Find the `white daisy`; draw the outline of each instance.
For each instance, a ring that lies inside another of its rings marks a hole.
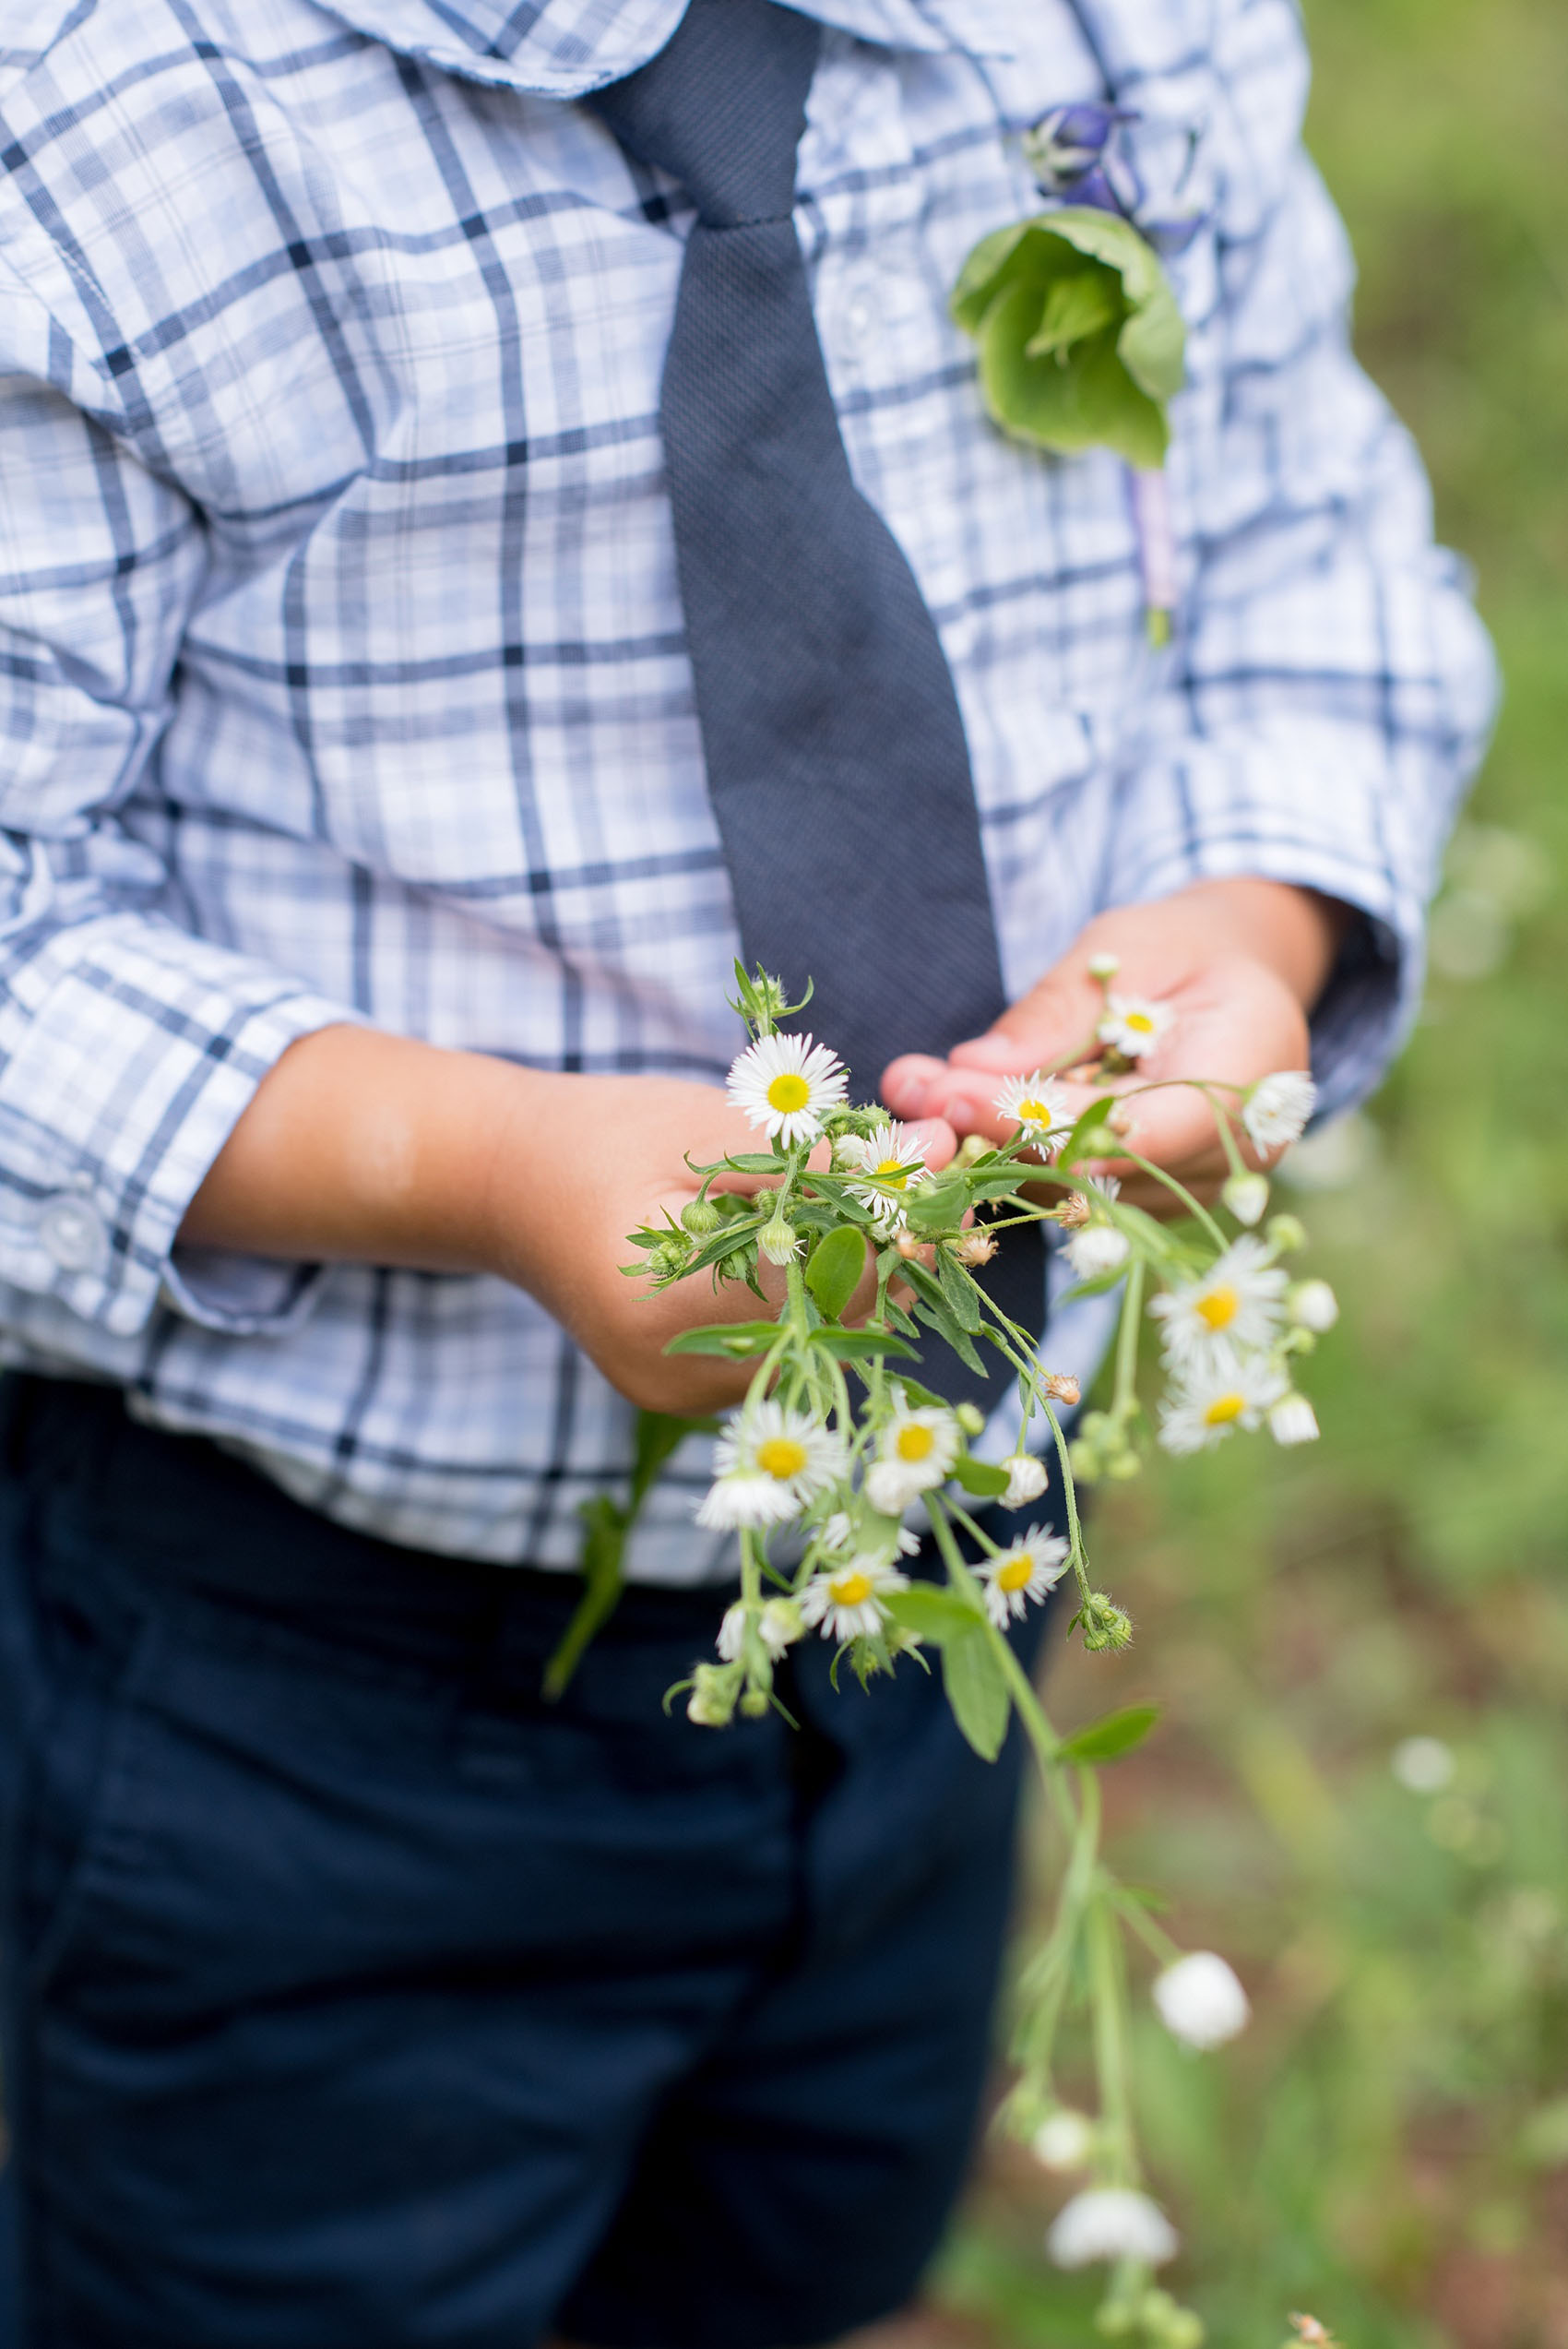
[[[746,1412],[717,1439],[714,1453],[715,1480],[698,1509],[696,1522],[709,1528],[755,1527],[782,1522],[798,1514],[810,1499],[844,1471],[844,1444],[832,1431],[805,1413],[786,1409],[766,1399]]]
[[[912,1406],[900,1397],[891,1420],[879,1438],[877,1459],[867,1471],[865,1491],[873,1508],[882,1514],[897,1518],[922,1493],[939,1486],[948,1476],[960,1447],[960,1428],[954,1413],[941,1406]]]
[[[805,1624],[821,1626],[823,1635],[842,1641],[876,1635],[886,1620],[885,1598],[909,1588],[909,1578],[881,1559],[858,1554],[838,1566],[813,1576],[799,1595],[800,1611]]]
[[[728,1076],[728,1095],[754,1127],[764,1127],[769,1139],[782,1141],[786,1149],[817,1139],[825,1116],[846,1100],[848,1075],[837,1055],[824,1044],[814,1044],[813,1037],[776,1033],[757,1039],[736,1058]]]
[[[983,1595],[987,1615],[999,1628],[1005,1628],[1010,1617],[1023,1618],[1028,1601],[1040,1602],[1063,1576],[1069,1553],[1068,1542],[1032,1525],[1024,1538],[1001,1556],[980,1561],[975,1569],[986,1585]]]
[[[1212,1448],[1238,1427],[1252,1431],[1286,1391],[1285,1378],[1261,1359],[1237,1357],[1208,1369],[1191,1368],[1163,1404],[1158,1441],[1170,1453],[1183,1455]]]
[[[1103,2187],[1087,2189],[1074,2196],[1059,2212],[1047,2236],[1047,2249],[1058,2267],[1075,2269],[1101,2260],[1127,2259],[1155,2266],[1172,2259],[1179,2248],[1179,2238],[1163,2212],[1150,2198],[1130,2188]]]
[[[1241,1117],[1246,1131],[1256,1151],[1265,1154],[1287,1146],[1301,1138],[1316,1104],[1317,1091],[1313,1079],[1306,1072],[1288,1071],[1269,1074],[1258,1080],[1242,1098]]]
[[[1152,1300],[1149,1314],[1162,1323],[1167,1360],[1178,1367],[1213,1363],[1269,1345],[1280,1331],[1288,1275],[1272,1262],[1269,1248],[1253,1235],[1241,1234],[1199,1280]]]
[[[1134,1060],[1152,1051],[1168,1032],[1175,1020],[1175,1012],[1170,1005],[1147,998],[1123,996],[1113,991],[1107,995],[1105,1012],[1096,1028],[1099,1040],[1120,1053],[1126,1059]]]
[[[907,1220],[901,1202],[888,1192],[903,1192],[924,1178],[926,1169],[921,1143],[903,1125],[890,1122],[876,1127],[865,1141],[861,1164],[870,1181],[851,1186],[851,1195],[873,1213],[879,1225],[890,1231],[903,1228]]]
[[[992,1102],[997,1115],[1018,1124],[1026,1139],[1041,1145],[1053,1132],[1059,1134],[1070,1127],[1075,1121],[1066,1093],[1037,1070],[1030,1074],[1008,1079]]]

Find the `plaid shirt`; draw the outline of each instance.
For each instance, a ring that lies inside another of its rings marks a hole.
[[[678,0],[38,0],[0,13],[0,1316],[11,1361],[124,1381],[149,1420],[210,1432],[334,1517],[398,1541],[498,1561],[571,1562],[578,1502],[627,1462],[629,1411],[534,1302],[496,1280],[274,1265],[174,1247],[184,1208],[255,1088],[291,1040],[345,1017],[551,1069],[721,1076],[738,1039],[722,1000],[737,938],[695,731],[655,411],[688,210],[677,187],[632,167],[576,97],[636,67],[672,33]],[[1097,910],[1218,876],[1261,874],[1331,892],[1365,914],[1316,1024],[1316,1063],[1332,1106],[1375,1080],[1418,985],[1420,906],[1491,698],[1489,657],[1451,560],[1431,547],[1425,484],[1407,437],[1347,354],[1345,239],[1298,141],[1305,65],[1290,0],[802,0],[828,27],[800,157],[797,218],[851,466],[907,551],[939,625],[965,712],[1007,983],[1023,991]],[[1179,590],[1174,647],[1149,651],[1130,478],[1109,455],[1051,462],[991,428],[944,295],[976,238],[1040,207],[1018,138],[1052,106],[1108,90],[1131,107],[1151,185],[1176,153],[1204,224],[1172,270],[1190,331],[1170,474]],[[657,1498],[633,1570],[690,1580],[722,1563],[690,1523],[703,1458],[690,1444]],[[1051,1348],[1092,1353],[1090,1324]]]

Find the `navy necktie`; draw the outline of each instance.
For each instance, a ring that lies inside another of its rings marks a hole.
[[[626,151],[678,179],[695,206],[661,384],[660,423],[684,616],[710,794],[726,856],[744,955],[779,976],[793,996],[812,978],[811,1027],[848,1061],[855,1097],[873,1097],[886,1062],[907,1049],[937,1054],[990,1026],[1005,1003],[965,733],[949,669],[932,619],[900,547],[853,483],[825,370],[793,211],[797,157],[821,27],[775,0],[694,0],[670,44],[643,68],[589,100]],[[1038,1333],[1043,1323],[1043,1262],[1033,1233],[1016,1232],[988,1270],[987,1284],[1005,1312]],[[929,1372],[955,1399],[996,1391],[946,1361]]]

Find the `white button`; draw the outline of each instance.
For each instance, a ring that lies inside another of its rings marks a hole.
[[[846,338],[854,344],[863,343],[880,325],[881,305],[877,289],[873,281],[862,280],[849,291],[843,308],[843,326]]]
[[[43,1247],[62,1271],[76,1272],[98,1269],[107,1257],[108,1236],[101,1219],[89,1203],[69,1194],[60,1194],[45,1201],[38,1215],[37,1233]]]

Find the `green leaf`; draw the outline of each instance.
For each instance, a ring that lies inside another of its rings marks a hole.
[[[584,1588],[560,1641],[545,1665],[541,1690],[547,1701],[555,1702],[565,1689],[586,1648],[619,1603],[624,1586],[623,1562],[626,1536],[636,1511],[624,1509],[607,1496],[598,1495],[578,1505],[585,1530],[581,1556]]]
[[[937,1647],[956,1637],[967,1637],[974,1631],[980,1619],[974,1606],[956,1592],[925,1583],[916,1583],[905,1592],[893,1595],[885,1603],[893,1621]]]
[[[826,1317],[834,1320],[844,1311],[858,1286],[866,1266],[866,1244],[861,1231],[850,1225],[841,1225],[827,1234],[812,1257],[805,1272],[805,1283]]]
[[[1118,273],[1101,264],[1090,263],[1086,268],[1057,277],[1049,287],[1040,323],[1025,348],[1029,357],[1043,357],[1066,350],[1107,327],[1120,324],[1126,309]]]
[[[1141,1744],[1159,1717],[1159,1708],[1149,1704],[1126,1708],[1102,1717],[1064,1740],[1058,1749],[1060,1759],[1088,1764],[1105,1763],[1122,1758]]]
[[[983,1377],[988,1375],[968,1334],[961,1328],[945,1305],[922,1294],[917,1308],[917,1318],[928,1325],[947,1343],[965,1364]]]
[[[936,1270],[943,1294],[959,1325],[972,1334],[977,1333],[984,1325],[974,1282],[944,1246],[936,1251]]]
[[[1107,1092],[1089,1103],[1077,1119],[1065,1140],[1057,1151],[1056,1164],[1070,1175],[1075,1157],[1082,1148],[1082,1136],[1104,1123],[1107,1114],[1115,1106],[1116,1095]]]
[[[969,1188],[960,1177],[917,1185],[909,1192],[905,1204],[906,1217],[910,1225],[925,1231],[959,1225],[970,1203]]]
[[[837,1326],[825,1326],[811,1332],[810,1344],[839,1360],[863,1360],[884,1356],[896,1359],[917,1358],[913,1349],[905,1340],[893,1334],[861,1329],[847,1330]]]
[[[976,1496],[994,1497],[1006,1491],[1009,1481],[1008,1472],[1002,1467],[976,1460],[966,1453],[959,1456],[951,1472],[954,1478],[964,1490]]]
[[[687,1437],[696,1433],[715,1434],[720,1424],[711,1417],[685,1417],[639,1410],[636,1427],[631,1509],[634,1516],[666,1461]]]
[[[765,1353],[779,1334],[777,1321],[707,1325],[680,1333],[662,1349],[666,1355],[688,1354],[727,1356],[740,1361]]]
[[[944,1687],[958,1727],[971,1747],[987,1761],[995,1759],[1006,1734],[1011,1710],[1011,1694],[988,1627],[976,1621],[969,1628],[947,1637],[942,1646]]]

